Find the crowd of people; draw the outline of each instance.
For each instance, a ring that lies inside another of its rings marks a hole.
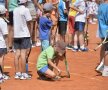
[[[98,15],[98,7],[106,9],[108,5],[106,4],[105,3],[106,7],[103,7],[104,5],[100,3],[100,0],[69,0],[71,1],[65,0],[15,0],[0,0],[0,74],[1,72],[0,81],[2,83],[4,79],[6,80],[10,78],[9,76],[4,73],[4,66],[3,61],[4,63],[4,56],[9,52],[14,52],[15,74],[14,78],[23,80],[27,79],[31,79],[31,77],[26,70],[26,62],[32,47],[33,46],[40,46],[41,48],[41,52],[38,58],[36,66],[38,75],[42,79],[49,78],[54,80],[60,78],[61,70],[57,67],[58,61],[53,57],[59,57],[61,58],[65,56],[65,50],[66,48],[76,52],[76,51],[80,51],[84,52],[89,50],[88,49],[85,44],[84,33],[89,31],[85,31],[85,25],[88,23],[93,24],[97,23],[95,21],[97,20],[97,16],[100,16],[98,21],[100,22],[102,12],[105,11],[100,9]],[[108,65],[106,58],[107,60],[107,56],[106,54],[108,49],[105,49],[105,51],[100,51],[105,53],[104,54],[100,59],[102,60],[104,57],[105,64],[102,69],[103,69],[101,72],[103,76],[108,76],[108,72],[106,75],[105,72],[107,71]],[[21,71],[20,69],[19,60],[21,57]],[[58,74],[55,73],[51,67],[58,71]],[[99,30],[103,30],[101,25],[99,23]],[[66,33],[68,36],[68,42],[66,39]],[[106,17],[106,24],[108,19]],[[104,37],[105,39],[105,34],[103,38],[102,36],[102,41]],[[107,4],[107,0],[103,0],[106,2]],[[105,44],[107,46],[103,46],[104,48],[108,46]],[[97,69],[98,72],[101,69]],[[106,27],[105,30],[107,29]],[[105,71],[104,69],[105,66]]]

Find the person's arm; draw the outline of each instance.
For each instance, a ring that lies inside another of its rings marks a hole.
[[[8,9],[9,1],[10,0],[5,0],[5,6],[7,10],[6,13],[6,17],[8,17],[9,13],[8,14],[9,7]]]
[[[80,13],[84,13],[76,7],[75,6],[71,6],[70,8]]]
[[[65,2],[63,2],[63,4],[64,14],[67,14],[68,16],[68,10],[67,10]]]
[[[58,71],[59,75],[61,72],[61,71],[49,58],[48,63],[48,64]]]
[[[37,7],[43,12],[43,8],[41,6],[37,1],[38,0],[33,0],[34,5]]]
[[[3,36],[7,47],[7,52],[9,48],[8,43],[8,34],[7,34]]]

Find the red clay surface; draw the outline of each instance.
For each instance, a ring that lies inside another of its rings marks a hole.
[[[37,79],[38,75],[37,75],[35,66],[37,58],[39,54],[40,50],[40,48],[36,47],[37,48],[33,48],[29,59],[29,66],[30,74],[32,74],[33,75],[31,80],[15,80],[14,77],[14,60],[13,55],[14,54],[10,53],[5,57],[5,66],[6,66],[5,70],[11,77],[11,79],[6,81],[2,84],[1,85],[1,90],[108,90],[108,77],[104,77],[100,76],[96,71],[95,73],[95,67],[98,65],[99,61],[99,50],[95,52],[93,51],[83,52],[72,52],[71,50],[67,50],[67,58],[69,65],[70,72],[71,74],[71,78],[67,78],[65,77],[63,78],[59,81],[45,81],[39,80]],[[91,49],[93,49],[97,44],[100,40],[97,38],[96,37],[97,26],[95,25],[89,25],[89,46],[87,46]],[[65,67],[64,62],[60,62],[59,65],[60,69],[63,71],[62,75],[65,76],[66,76]]]

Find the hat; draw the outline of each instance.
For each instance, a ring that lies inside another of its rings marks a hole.
[[[0,5],[0,14],[5,14],[7,10],[4,5]]]
[[[66,47],[66,43],[62,41],[58,40],[55,44],[55,45],[57,48],[57,52],[61,53],[63,55],[65,53]]]
[[[23,4],[27,2],[29,0],[19,0],[19,3],[17,4]]]
[[[54,7],[52,3],[45,3],[43,7],[44,10],[47,11],[51,11]]]

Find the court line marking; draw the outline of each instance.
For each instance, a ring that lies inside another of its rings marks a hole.
[[[86,78],[92,80],[102,81],[102,80],[94,78],[95,77],[90,77],[86,76],[76,73],[72,73],[70,72],[71,75],[79,76],[83,78]],[[36,64],[32,62],[27,62],[32,65],[36,65]],[[14,59],[11,57],[5,57],[7,58]],[[66,73],[66,71],[61,71],[64,72]]]

